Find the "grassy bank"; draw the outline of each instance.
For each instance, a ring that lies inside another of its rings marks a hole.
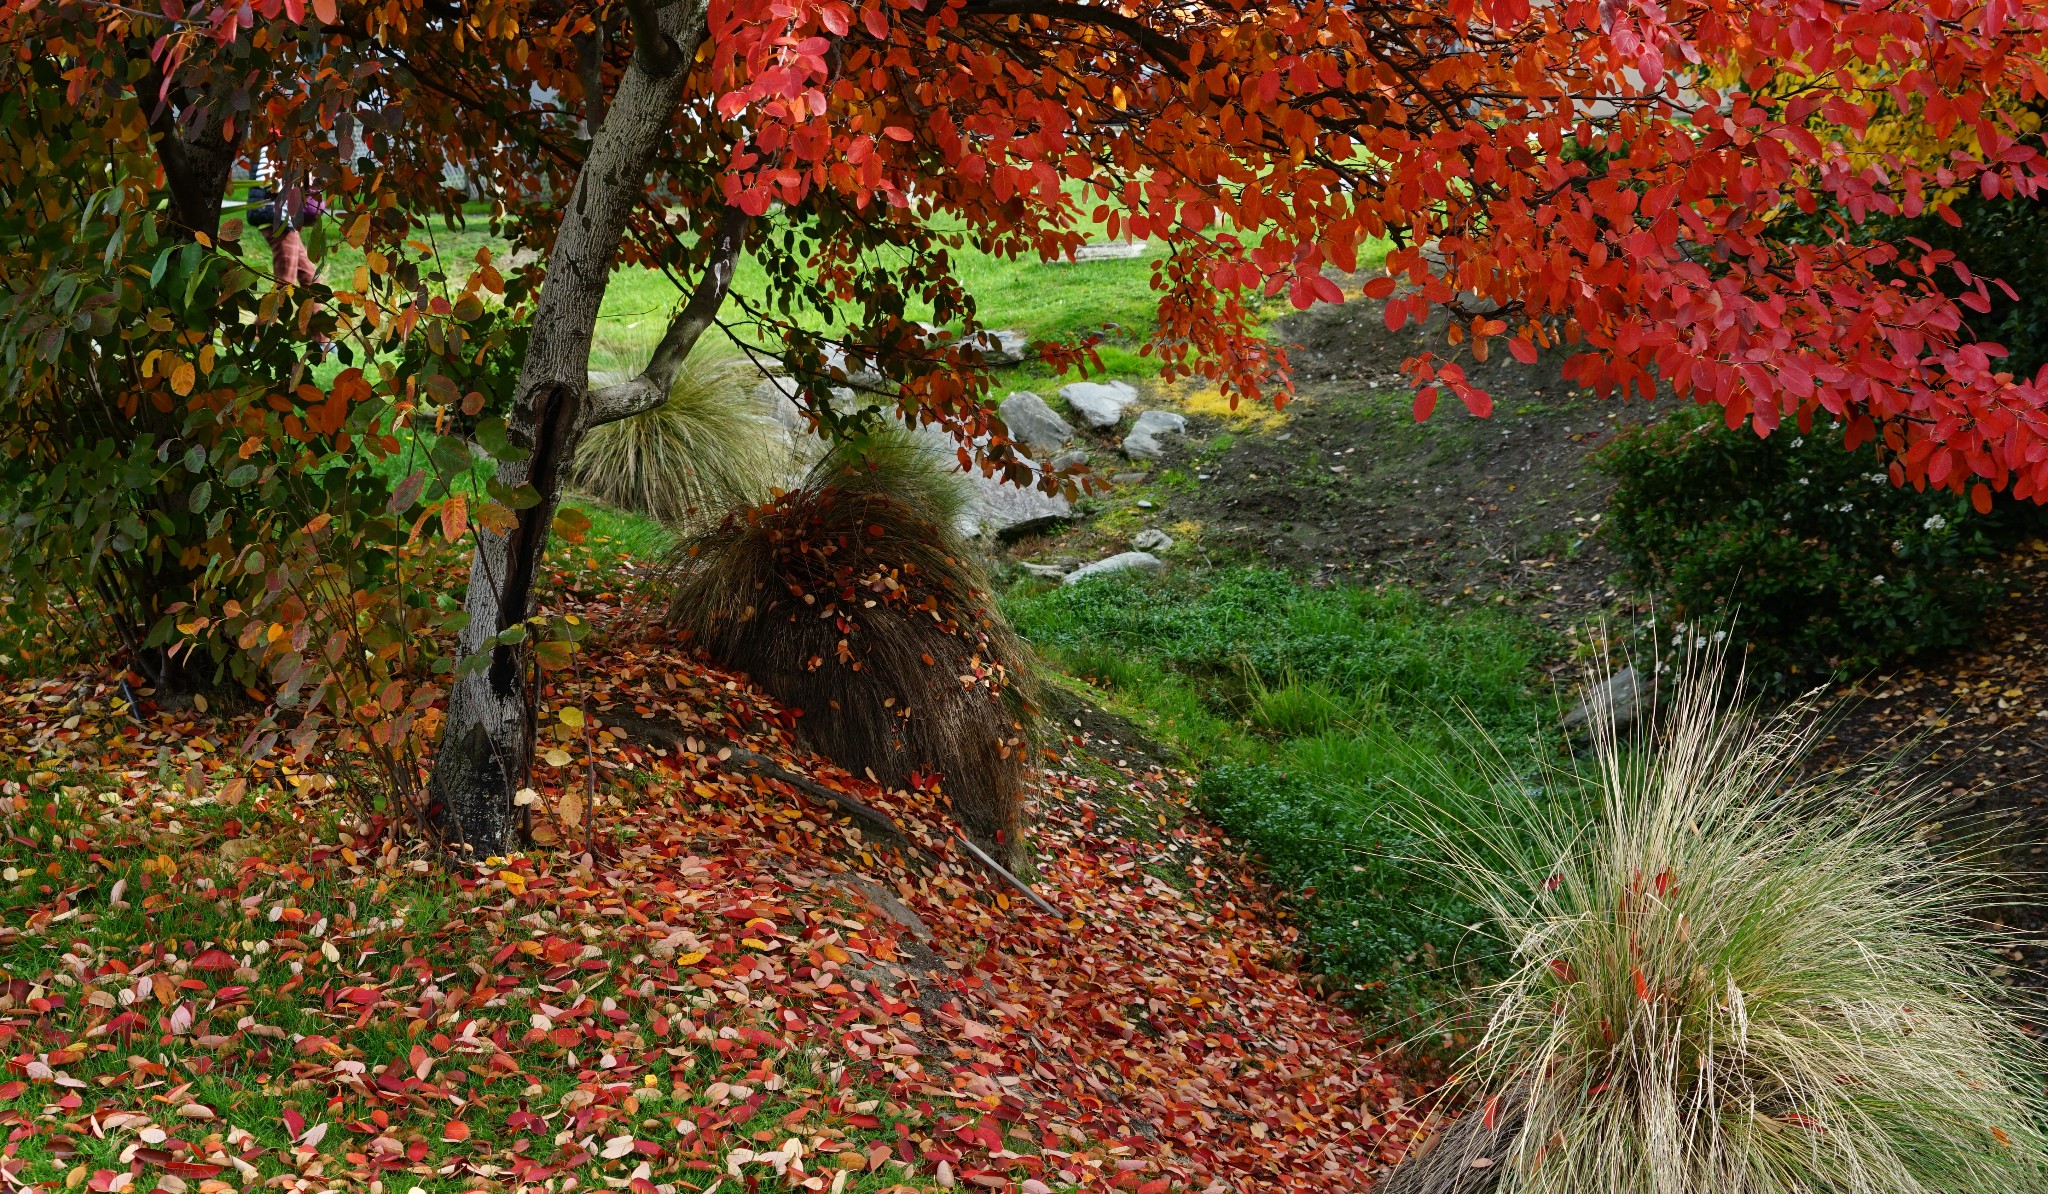
[[[1051,665],[1091,686],[1096,697],[1183,750],[1201,770],[1199,799],[1206,812],[1256,851],[1299,910],[1313,963],[1366,1007],[1392,1021],[1411,1014],[1472,977],[1486,963],[1466,929],[1479,913],[1451,894],[1409,831],[1416,794],[1477,787],[1485,757],[1515,773],[1532,775],[1553,744],[1545,730],[1555,724],[1551,697],[1536,684],[1533,664],[1546,647],[1540,632],[1509,615],[1443,612],[1404,592],[1308,588],[1278,570],[1243,569],[1160,581],[1105,581],[1041,591],[1014,590],[1005,601],[1009,614]]]

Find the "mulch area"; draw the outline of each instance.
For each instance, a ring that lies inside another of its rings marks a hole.
[[[1843,687],[1831,712],[1836,722],[1817,753],[1818,765],[1834,766],[1895,757],[1914,778],[1948,801],[1929,814],[1945,830],[1988,835],[1994,863],[2014,880],[2011,904],[1988,914],[2015,938],[2005,953],[2010,967],[2001,977],[2017,986],[2048,993],[2048,543],[2035,539],[2003,561],[2010,581],[2006,603],[1993,612],[1976,647],[1938,656]]]

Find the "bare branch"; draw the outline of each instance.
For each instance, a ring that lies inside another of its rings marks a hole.
[[[1134,43],[1177,80],[1186,77],[1183,65],[1191,53],[1180,42],[1147,26],[1133,18],[1103,6],[1054,0],[972,0],[959,12],[962,17],[983,16],[1041,16],[1053,21],[1096,26],[1122,35]]]
[[[684,306],[675,314],[645,369],[632,380],[593,391],[587,411],[587,426],[595,426],[627,418],[658,406],[666,397],[678,372],[705,330],[711,327],[728,293],[753,218],[736,208],[726,207],[711,235],[711,250],[697,286]]]

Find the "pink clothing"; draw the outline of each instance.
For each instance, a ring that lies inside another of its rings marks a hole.
[[[286,225],[281,233],[276,231],[277,225],[273,225],[271,238],[273,274],[277,285],[306,286],[317,279],[317,270],[304,246],[298,231]]]

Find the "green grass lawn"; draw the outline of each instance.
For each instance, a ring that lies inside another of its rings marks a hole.
[[[1137,379],[1155,373],[1158,365],[1137,352],[1157,323],[1157,294],[1152,288],[1154,253],[1132,259],[1053,264],[994,256],[967,246],[954,254],[959,276],[979,305],[979,317],[985,326],[1018,330],[1036,339],[1069,339],[1100,333],[1099,350],[1107,376]],[[600,311],[591,360],[593,372],[631,372],[644,364],[679,299],[679,290],[664,274],[644,267],[624,267],[615,272]],[[434,256],[455,287],[468,277],[479,249],[488,248],[502,261],[509,251],[508,241],[491,233],[480,205],[464,227],[451,227],[436,217],[415,237],[433,246]],[[321,262],[322,278],[334,286],[346,286],[365,257],[342,241],[329,224],[327,250]],[[755,259],[747,258],[736,275],[733,292],[747,299],[765,297],[769,278]],[[1016,389],[1049,382],[1056,376],[1044,365],[1026,364],[1007,373]],[[250,229],[241,242],[245,256],[267,264],[267,247],[260,233]],[[1292,310],[1284,298],[1262,301],[1261,313],[1272,318]],[[929,319],[929,308],[912,302],[910,318]],[[1362,256],[1369,260],[1384,256],[1385,246],[1376,246]],[[726,310],[727,319],[738,318],[737,303]]]
[[[1535,777],[1560,745],[1548,734],[1556,712],[1533,667],[1548,645],[1539,631],[1513,616],[1441,610],[1406,592],[1310,588],[1274,569],[1244,569],[1158,580],[1106,580],[1045,590],[1019,585],[1003,602],[1016,626],[1050,664],[1086,685],[1088,698],[1107,704],[1183,750],[1201,772],[1199,795],[1203,810],[1254,848],[1302,918],[1310,960],[1388,1027],[1400,1027],[1487,971],[1491,961],[1468,932],[1479,911],[1448,893],[1411,828],[1427,812],[1420,800],[1442,801],[1512,774]]]

